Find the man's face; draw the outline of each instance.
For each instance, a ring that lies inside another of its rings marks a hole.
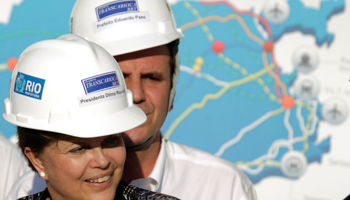
[[[168,110],[169,96],[171,84],[170,67],[170,55],[168,47],[165,45],[131,53],[120,55],[115,57],[124,75],[127,88],[132,91],[134,104],[141,108],[147,116],[147,121],[142,125],[123,134],[125,145],[128,147],[139,145],[144,143],[152,136],[160,132],[160,129],[166,117]]]

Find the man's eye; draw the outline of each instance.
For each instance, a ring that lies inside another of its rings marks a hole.
[[[145,75],[143,78],[150,80],[158,81],[161,79],[159,77],[152,75]]]
[[[125,79],[129,77],[129,74],[127,74],[123,73],[124,80]]]

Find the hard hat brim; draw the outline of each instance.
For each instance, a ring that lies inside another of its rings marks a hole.
[[[134,128],[140,125],[145,122],[147,118],[143,111],[139,107],[132,105],[116,113],[95,118],[80,120],[75,120],[67,122],[53,124],[46,121],[42,120],[29,119],[30,123],[23,122],[19,121],[16,115],[3,113],[3,116],[5,120],[15,125],[22,127],[39,130],[54,132],[82,138],[88,138],[99,137],[119,133],[121,133]]]
[[[101,43],[100,45],[106,49],[112,56],[120,55],[150,48],[158,46],[167,44],[179,38],[181,38],[185,36],[180,32],[182,31],[178,31],[170,34],[161,34],[155,35],[154,33],[146,34],[141,38],[139,37],[130,37],[129,39],[121,40],[111,41],[107,43]],[[136,45],[131,45],[129,41],[133,41],[133,44],[138,44]],[[119,48],[122,47],[124,48]]]

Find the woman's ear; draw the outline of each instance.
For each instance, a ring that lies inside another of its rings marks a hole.
[[[39,154],[33,151],[28,147],[25,147],[24,152],[25,154],[32,164],[37,171],[41,178],[42,178],[47,181],[48,179],[48,177],[45,168],[41,159],[39,156]]]

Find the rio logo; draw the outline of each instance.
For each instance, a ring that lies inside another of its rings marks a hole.
[[[35,77],[19,72],[18,72],[15,83],[14,90],[15,92],[26,96],[41,100],[44,86],[46,80]]]

